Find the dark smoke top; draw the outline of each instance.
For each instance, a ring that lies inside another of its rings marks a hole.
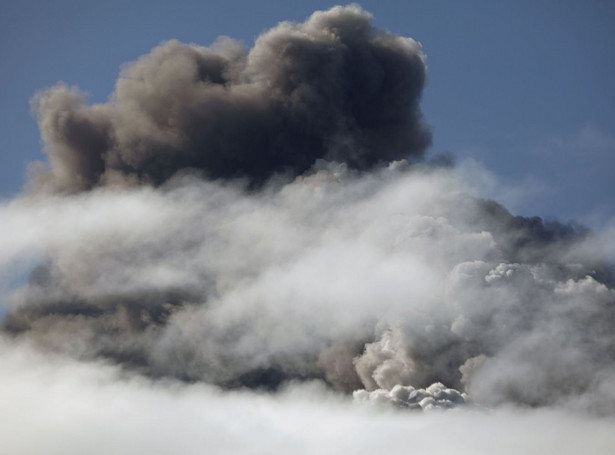
[[[247,178],[252,185],[261,183],[276,173],[298,175],[310,168],[318,159],[342,162],[355,169],[367,169],[381,162],[408,158],[419,159],[430,142],[430,134],[423,124],[418,102],[425,82],[426,67],[419,43],[372,27],[369,14],[356,5],[315,13],[302,24],[284,22],[260,36],[249,52],[230,38],[220,39],[210,48],[170,41],[163,44],[122,71],[109,103],[89,106],[82,92],[61,84],[38,95],[34,101],[42,134],[51,163],[53,180],[61,190],[77,191],[121,181],[160,184],[182,169],[198,169],[210,178]]]

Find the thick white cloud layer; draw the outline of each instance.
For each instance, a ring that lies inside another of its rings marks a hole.
[[[527,411],[508,409],[493,411],[453,411],[418,414],[350,402],[328,392],[321,385],[313,383],[292,386],[277,395],[248,392],[224,392],[207,385],[185,385],[172,382],[155,382],[124,375],[114,367],[97,363],[83,363],[38,353],[30,348],[2,340],[0,348],[0,403],[0,447],[3,453],[16,455],[83,454],[172,454],[233,453],[256,454],[277,453],[322,454],[350,453],[365,454],[383,451],[392,454],[493,454],[576,454],[581,453],[610,454],[615,443],[612,420],[583,418],[555,411]]]

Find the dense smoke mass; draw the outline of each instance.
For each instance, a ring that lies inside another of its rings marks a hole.
[[[110,102],[89,107],[83,94],[62,84],[39,94],[33,102],[52,167],[53,182],[60,190],[77,191],[121,181],[161,184],[179,171],[189,168],[200,171],[208,178],[244,178],[256,187],[278,172],[296,176],[306,171],[319,159],[340,161],[355,169],[366,169],[395,159],[420,158],[430,142],[430,133],[424,126],[418,104],[426,73],[424,57],[417,42],[371,27],[369,15],[356,6],[315,13],[303,24],[283,23],[261,35],[249,51],[230,39],[221,39],[211,48],[184,44],[174,41],[165,43],[123,70]]]
[[[592,447],[603,454],[609,420],[615,416],[615,346],[614,231],[596,234],[577,224],[514,216],[499,202],[480,198],[463,168],[431,164],[421,159],[431,139],[417,107],[427,71],[419,43],[372,27],[369,14],[354,5],[315,13],[303,24],[283,23],[262,34],[249,52],[227,38],[208,48],[169,41],[124,69],[109,103],[88,106],[81,91],[59,85],[36,96],[34,102],[51,168],[34,176],[26,193],[0,206],[0,261],[4,314],[0,328],[1,389],[15,410],[28,387],[45,412],[54,413],[52,395],[69,402],[68,389],[97,409],[106,397],[125,397],[127,410],[169,408],[183,416],[193,400],[212,410],[198,412],[215,436],[202,447],[236,447],[246,453],[246,434],[234,435],[212,423],[246,411],[247,435],[259,428],[272,439],[281,426],[289,440],[276,440],[280,452],[311,441],[301,453],[334,453],[322,447],[329,413],[361,433],[372,424],[386,435],[399,434],[401,422],[434,434],[441,421],[473,433],[489,408],[509,427],[539,438],[507,410],[542,408],[528,420],[549,426],[551,412],[578,412],[554,420],[598,435]],[[280,422],[300,414],[314,434],[300,433]],[[68,421],[80,418],[78,405],[63,413]],[[429,417],[431,411],[452,409],[453,417]],[[423,425],[406,414],[426,410]],[[378,439],[362,439],[361,448],[375,447]],[[114,420],[112,410],[91,422]],[[576,453],[570,440],[560,453]],[[249,413],[254,405],[269,418]],[[474,446],[479,454],[492,446]]]

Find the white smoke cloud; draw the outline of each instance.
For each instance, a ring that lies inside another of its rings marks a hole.
[[[493,411],[467,411],[457,408],[453,411],[419,414],[386,407],[362,406],[331,394],[318,384],[295,385],[276,395],[244,391],[226,392],[204,384],[187,385],[169,381],[154,382],[126,375],[113,366],[75,361],[43,354],[29,347],[2,339],[0,343],[0,400],[2,404],[0,419],[1,451],[15,455],[80,454],[86,452],[94,455],[111,453],[125,455],[145,452],[159,454],[243,453],[248,454],[278,453],[319,454],[352,453],[365,454],[380,450],[393,454],[418,453],[436,454],[461,453],[541,454],[547,452],[561,455],[583,453],[610,454],[615,443],[612,429],[615,422],[547,410],[535,411],[504,409]]]
[[[397,164],[370,174],[350,172],[342,165],[320,163],[311,173],[289,182],[274,183],[258,192],[246,193],[235,184],[210,182],[191,177],[177,178],[163,188],[103,189],[71,196],[26,195],[2,207],[3,268],[8,271],[24,257],[45,258],[29,281],[3,299],[10,304],[4,330],[79,358],[106,358],[145,374],[209,382],[226,387],[242,386],[276,388],[287,380],[321,378],[337,390],[393,390],[395,386],[425,388],[438,381],[487,405],[510,403],[538,406],[567,404],[602,414],[612,414],[615,401],[609,376],[614,364],[610,354],[614,341],[611,318],[614,293],[599,262],[583,254],[594,238],[566,243],[549,237],[556,228],[543,227],[542,220],[514,219],[501,207],[468,196],[471,187],[455,169],[405,169]]]

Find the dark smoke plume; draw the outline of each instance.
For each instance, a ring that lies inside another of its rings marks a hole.
[[[368,169],[377,164],[397,159],[419,159],[430,142],[430,134],[423,124],[418,102],[424,85],[426,67],[419,43],[370,26],[370,15],[354,5],[315,13],[304,24],[282,23],[260,36],[249,52],[230,39],[221,39],[211,48],[182,44],[175,41],[164,43],[123,71],[110,102],[89,107],[82,92],[60,85],[40,94],[33,102],[52,167],[53,181],[62,190],[77,191],[121,181],[161,184],[182,169],[196,169],[209,178],[246,178],[252,186],[259,185],[276,173],[300,175],[320,159],[345,163],[352,168]]]

